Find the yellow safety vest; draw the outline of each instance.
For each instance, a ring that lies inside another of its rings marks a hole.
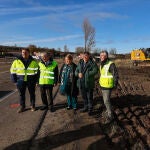
[[[109,88],[113,88],[114,86],[114,79],[112,73],[109,72],[110,65],[114,62],[109,61],[107,62],[106,63],[103,67],[102,69],[100,65],[100,73],[101,75],[100,76],[99,83],[101,87]]]
[[[40,73],[39,84],[42,85],[47,84],[45,85],[50,84],[52,84],[50,85],[54,84],[54,70],[57,65],[57,62],[55,61],[53,61],[51,65],[46,66],[42,63],[40,61],[39,65]]]
[[[11,66],[10,71],[11,74],[16,74],[18,76],[24,76],[24,81],[27,81],[27,76],[32,76],[37,74],[38,68],[38,63],[34,60],[32,60],[28,67],[28,68],[25,69],[25,67],[22,61],[18,59],[16,61],[15,59]]]

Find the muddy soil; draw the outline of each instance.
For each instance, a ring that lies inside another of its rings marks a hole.
[[[111,131],[114,130],[115,135],[111,136],[108,129],[107,127],[104,128],[105,132],[111,137],[111,141],[114,142],[121,143],[123,149],[149,149],[150,147],[150,67],[146,66],[140,66],[138,67],[120,67],[118,68],[120,79],[119,78],[119,83],[117,89],[112,92],[112,97],[111,101],[114,109],[115,118],[115,122],[110,125]],[[102,102],[102,100],[100,104],[101,107],[99,108],[100,112],[104,112],[105,108]],[[102,124],[104,115],[99,114],[100,120],[100,124]],[[97,91],[98,95],[102,95],[101,94],[98,84],[97,86]],[[98,99],[102,98],[100,96]]]

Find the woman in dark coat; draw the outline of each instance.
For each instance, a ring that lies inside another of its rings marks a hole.
[[[60,92],[61,92],[67,96],[67,109],[69,109],[73,108],[75,111],[77,108],[77,99],[78,91],[79,91],[77,87],[77,77],[75,76],[75,72],[77,65],[73,62],[73,58],[72,55],[68,54],[69,55],[66,55],[65,59],[65,63],[63,65],[60,70],[60,74],[59,81],[61,82],[60,87]]]

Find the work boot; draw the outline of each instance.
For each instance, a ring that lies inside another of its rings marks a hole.
[[[24,107],[20,107],[17,112],[20,113],[24,112],[25,110],[25,108]]]

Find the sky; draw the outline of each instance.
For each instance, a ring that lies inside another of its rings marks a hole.
[[[102,49],[107,49],[108,51],[115,48],[117,53],[130,53],[131,50],[139,48],[146,48],[150,47],[150,0],[0,0],[0,45],[14,46],[21,46],[26,47],[29,45],[34,45],[38,47],[61,49],[63,51],[66,44],[69,51],[74,52],[77,47],[84,47],[84,35],[83,31],[82,26],[84,19],[88,19],[90,23],[95,29],[95,38],[96,44],[95,48]]]

